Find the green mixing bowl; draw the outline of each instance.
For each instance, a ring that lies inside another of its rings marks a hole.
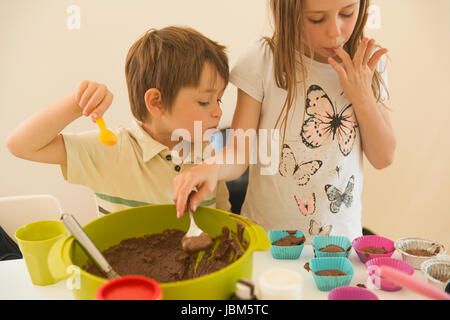
[[[236,232],[237,228],[236,221],[244,226],[243,238],[248,242],[248,247],[241,257],[223,269],[204,276],[188,280],[160,284],[163,290],[163,299],[210,299],[217,300],[230,298],[234,291],[236,281],[243,278],[251,278],[253,265],[253,251],[262,251],[270,249],[270,242],[264,229],[249,219],[238,215],[207,207],[199,207],[195,214],[195,220],[198,226],[213,237],[219,236],[224,226]],[[99,218],[84,226],[84,230],[101,252],[128,238],[142,237],[149,234],[161,233],[168,229],[175,229],[187,231],[189,226],[189,215],[185,214],[181,219],[177,219],[175,205],[151,205],[118,211]],[[89,273],[81,268],[87,264],[88,257],[72,236],[66,236],[58,241],[52,248],[48,258],[49,268],[53,276],[59,280],[74,276],[72,290],[76,299],[94,299],[95,291],[108,280]]]

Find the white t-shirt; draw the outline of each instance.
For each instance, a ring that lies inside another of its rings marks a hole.
[[[361,216],[362,208],[361,198],[363,183],[363,153],[358,125],[351,104],[344,94],[337,74],[331,66],[304,57],[306,66],[310,66],[309,75],[306,87],[307,97],[305,104],[303,88],[299,88],[297,97],[292,107],[288,118],[284,146],[282,142],[283,130],[279,133],[280,155],[279,167],[273,175],[261,174],[263,167],[260,160],[250,165],[248,189],[241,213],[259,224],[268,231],[272,229],[302,230],[308,243],[314,235],[343,235],[352,240],[362,234]],[[264,39],[254,40],[238,60],[231,73],[230,81],[262,104],[258,130],[267,128],[269,137],[286,99],[287,91],[278,87],[275,82],[273,56],[271,49]]]

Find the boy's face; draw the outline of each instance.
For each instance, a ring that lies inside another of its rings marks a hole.
[[[345,43],[349,40],[352,34],[358,18],[360,2],[359,0],[304,0],[303,16],[306,34],[309,36],[311,48],[314,52],[316,60],[323,63],[328,63],[327,59],[336,55],[333,48],[339,47],[343,47]]]
[[[188,131],[192,141],[209,141],[212,135],[217,129],[220,120],[222,115],[222,111],[220,105],[222,96],[225,89],[225,83],[213,66],[205,62],[202,72],[198,87],[185,87],[180,89],[174,101],[170,112],[166,112],[158,121],[163,121],[166,128],[172,134],[175,129],[184,129]],[[198,128],[196,136],[194,134],[194,121],[200,121],[202,130],[200,134]],[[207,134],[204,133],[208,130]]]

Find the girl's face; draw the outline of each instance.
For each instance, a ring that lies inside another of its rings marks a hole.
[[[360,0],[303,0],[303,19],[305,27],[304,31],[309,38],[309,43],[314,53],[315,60],[324,63],[328,63],[328,57],[333,57],[336,55],[333,49],[339,47],[343,47],[345,43],[349,40],[352,34],[358,18],[360,4]],[[308,46],[306,52],[308,55]]]

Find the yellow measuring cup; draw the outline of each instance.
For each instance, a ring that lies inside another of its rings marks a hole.
[[[53,277],[49,269],[48,262],[48,255],[53,245],[60,239],[66,235],[66,229],[60,221],[54,220],[47,220],[43,221],[39,221],[28,224],[18,229],[15,234],[19,247],[23,255],[32,283],[36,285],[49,285],[57,282],[58,280]]]

